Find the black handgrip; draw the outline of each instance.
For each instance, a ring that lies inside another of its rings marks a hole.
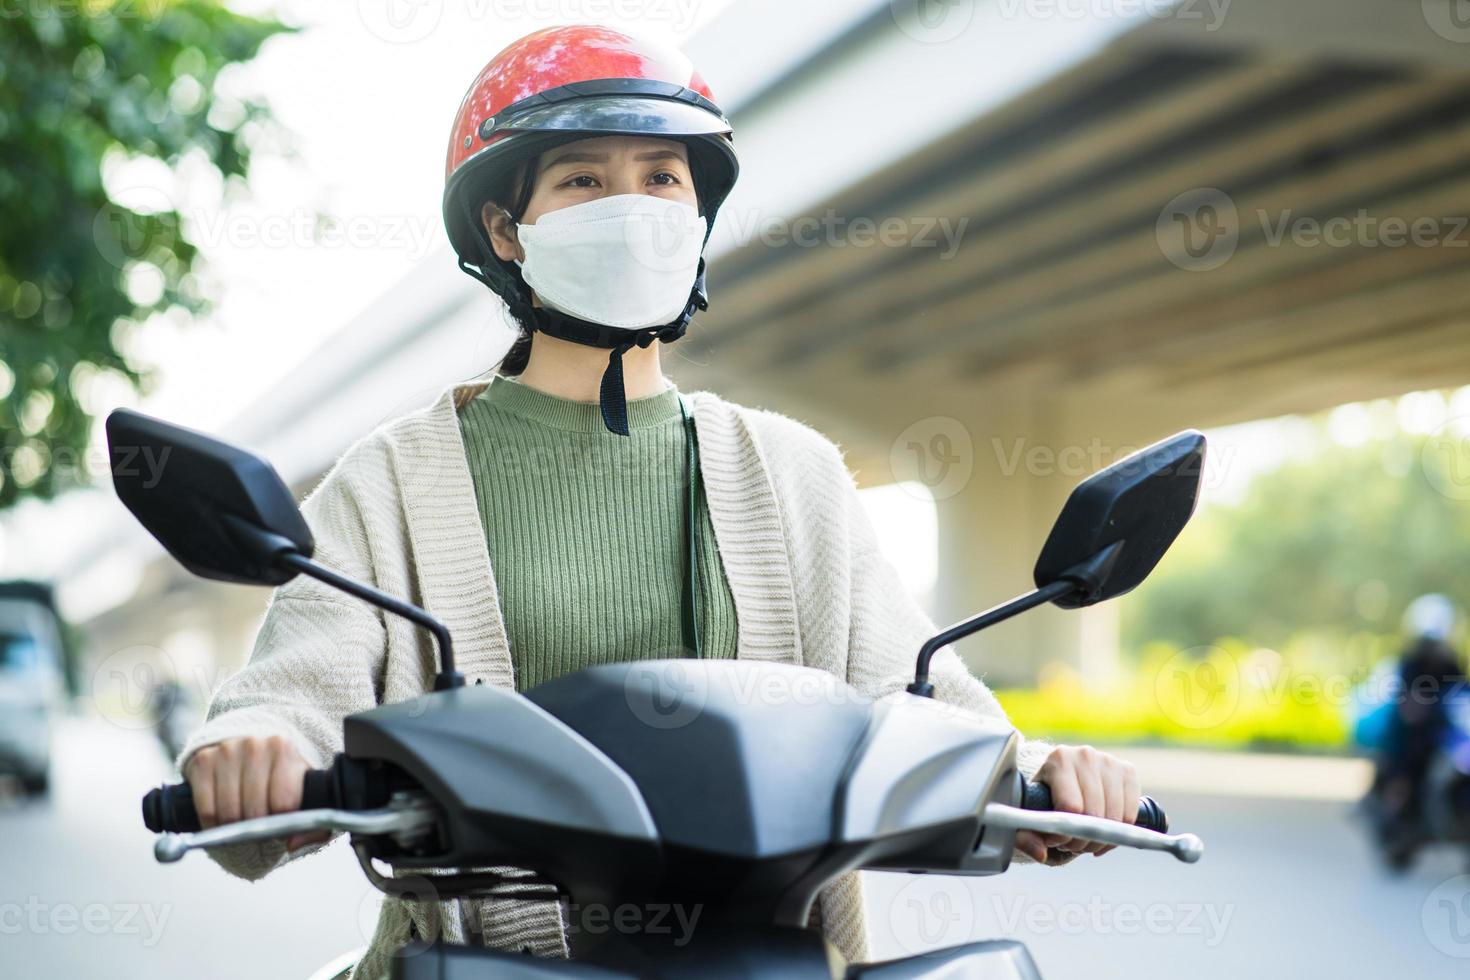
[[[144,825],[152,833],[182,833],[195,832],[201,829],[193,798],[191,786],[186,782],[154,788],[144,796],[142,803]],[[334,777],[334,770],[307,770],[303,782],[302,810],[311,809],[334,808],[340,805],[340,796]]]
[[[186,782],[155,788],[144,795],[142,809],[144,824],[151,833],[181,833],[198,831],[200,827],[190,785]]]
[[[1163,808],[1152,798],[1145,796],[1140,798],[1135,826],[1167,834],[1169,828],[1167,816]],[[1032,810],[1054,810],[1050,787],[1044,783],[1027,781],[1023,783],[1022,808]]]

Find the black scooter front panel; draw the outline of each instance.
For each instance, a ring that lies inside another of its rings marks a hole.
[[[397,866],[472,866],[520,862],[564,883],[595,881],[610,889],[629,876],[658,876],[662,861],[656,828],[638,787],[613,761],[569,727],[515,692],[491,687],[465,687],[435,693],[350,716],[344,722],[345,751],[351,758],[389,762],[418,780],[443,809],[445,849],[416,858],[396,857]]]
[[[748,862],[817,851],[833,845],[838,789],[870,722],[871,705],[825,671],[789,665],[730,661],[672,660],[608,665],[561,677],[527,691],[525,696],[583,736],[621,767],[641,790],[664,844]]]
[[[665,937],[610,934],[607,943],[583,961],[540,960],[527,955],[434,944],[405,950],[409,954],[395,960],[392,980],[553,980],[559,978],[574,980],[843,980],[850,969],[839,953],[816,931],[772,927],[743,929],[701,925],[690,934],[672,942]]]

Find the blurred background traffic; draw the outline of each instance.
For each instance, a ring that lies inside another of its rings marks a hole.
[[[710,309],[666,359],[677,382],[804,419],[842,444],[891,560],[937,621],[949,622],[1022,590],[1055,511],[1077,480],[1181,427],[1208,429],[1211,445],[1199,514],[1150,581],[1120,603],[1019,618],[961,647],[1027,734],[1116,747],[1211,853],[1185,871],[1142,853],[964,883],[870,875],[875,952],[886,955],[1001,934],[1026,939],[1046,976],[1458,976],[1470,968],[1470,846],[1453,841],[1456,815],[1470,822],[1470,730],[1461,718],[1470,556],[1470,5],[1461,0],[941,0],[362,0],[334,5],[183,0],[0,4],[0,623],[0,971],[9,976],[191,976],[207,950],[217,976],[296,976],[367,939],[377,901],[340,845],[249,887],[203,861],[155,867],[136,799],[171,774],[173,754],[218,681],[243,663],[267,593],[189,578],[111,496],[99,418],[129,405],[252,447],[304,495],[345,447],[376,425],[493,366],[513,336],[497,301],[456,269],[438,217],[444,134],[467,80],[504,44],[542,25],[589,21],[675,42],[688,51],[734,123],[743,173],[711,239]]]

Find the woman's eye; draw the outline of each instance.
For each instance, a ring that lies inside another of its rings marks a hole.
[[[674,173],[667,171],[663,171],[655,174],[649,179],[659,184],[670,185],[677,184],[680,182],[678,177]]]
[[[565,182],[563,186],[571,186],[584,188],[597,186],[596,179],[589,175],[578,175]]]

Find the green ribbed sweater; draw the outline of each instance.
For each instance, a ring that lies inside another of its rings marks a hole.
[[[682,618],[687,462],[677,389],[628,402],[629,437],[615,435],[605,430],[598,405],[564,399],[507,379],[498,379],[459,413],[465,449],[501,603],[518,691],[589,665],[683,656]],[[734,658],[738,646],[735,604],[718,555],[709,512],[701,496],[699,507],[700,596],[697,602],[705,657]]]

